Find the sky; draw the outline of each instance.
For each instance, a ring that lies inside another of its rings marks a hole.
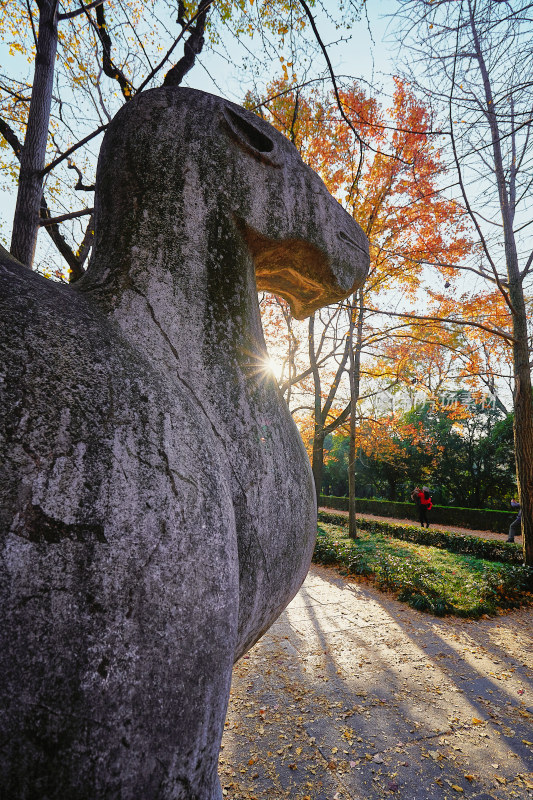
[[[318,26],[336,74],[355,77],[378,89],[383,89],[386,94],[391,92],[391,76],[394,72],[393,49],[385,40],[388,22],[385,16],[393,11],[397,0],[368,0],[364,16],[348,33],[336,30],[328,20],[328,10],[338,7],[338,3],[325,0],[322,11],[317,4],[314,10]],[[237,103],[242,103],[246,90],[256,87],[261,90],[273,74],[255,76],[250,68],[253,52],[260,52],[264,44],[258,40],[242,42],[238,48],[232,36],[227,34],[216,47],[205,47],[195,66],[182,84],[225,97]],[[11,223],[15,202],[15,188],[4,190],[0,195],[0,240],[5,246],[9,246]],[[1,71],[11,75],[19,71],[22,77],[28,69],[27,61],[18,53],[11,57],[4,43],[0,43],[0,57]],[[310,75],[326,74],[327,68],[322,53],[317,52],[308,67]],[[41,232],[38,258],[45,259],[49,250],[48,237]],[[228,57],[237,58],[237,64],[231,64]],[[279,64],[276,60],[272,67],[279,70]]]
[[[353,77],[367,82],[388,92],[391,88],[390,76],[395,70],[393,55],[394,51],[390,41],[386,42],[389,23],[387,16],[397,7],[396,0],[371,0],[365,4],[365,10],[361,18],[348,33],[338,30],[328,21],[327,14],[316,5],[313,9],[319,31],[327,49],[336,75]],[[245,73],[226,66],[223,59],[213,53],[199,68],[190,73],[189,81],[190,85],[218,94],[222,94],[238,103],[242,99],[243,89],[248,83]],[[326,63],[322,54],[317,54],[311,67],[311,72],[326,74]],[[339,4],[327,0],[324,5],[326,10]],[[262,44],[258,41],[254,44],[260,49]]]

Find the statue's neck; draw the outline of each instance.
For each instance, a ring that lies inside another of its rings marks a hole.
[[[115,277],[111,271],[118,264],[108,252],[101,261],[96,253],[89,271],[78,287],[91,296],[119,326],[125,338],[157,368],[193,382],[204,392],[231,391],[266,355],[258,307],[254,268],[248,249],[239,233],[232,226],[230,231],[219,230],[212,241],[172,242],[167,246],[160,240],[150,252],[135,246],[127,253],[128,264],[121,255],[119,275]]]

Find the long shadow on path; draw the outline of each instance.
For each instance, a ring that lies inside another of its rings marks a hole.
[[[300,592],[273,627],[235,668],[220,769],[225,796],[233,800],[291,797],[297,800],[381,800],[395,797],[404,800],[449,800],[460,797],[482,800],[533,797],[533,611],[523,609],[496,618],[467,621],[454,618],[437,619],[411,609],[368,584],[341,577],[334,569],[313,566]]]

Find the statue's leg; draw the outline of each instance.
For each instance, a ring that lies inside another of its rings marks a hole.
[[[114,550],[112,544],[34,543],[9,535],[2,562],[8,569],[2,581],[3,639],[1,653],[0,782],[8,797],[57,800],[180,800],[222,800],[217,771],[219,750],[229,694],[237,624],[238,598],[238,562],[231,544],[222,545],[222,535],[232,538],[230,521],[218,510],[218,520],[212,520],[211,541],[196,541],[196,553],[159,531],[160,542],[147,526],[143,529],[149,543],[143,553],[135,551],[138,541]],[[182,528],[176,534],[187,539]]]
[[[217,774],[217,784],[214,791],[213,800],[223,800],[222,788],[221,785],[219,778]]]

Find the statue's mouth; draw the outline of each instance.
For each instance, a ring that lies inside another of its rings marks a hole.
[[[262,271],[256,267],[256,278],[258,291],[265,290],[280,296],[289,302],[293,314],[297,319],[304,318],[323,305],[322,299],[324,292],[320,284],[290,266],[275,269],[271,268],[267,271]]]
[[[334,281],[329,261],[325,253],[310,243],[297,239],[273,240],[249,228],[244,228],[243,233],[254,261],[256,275],[257,289],[271,292],[284,298],[289,302],[293,316],[298,319],[303,319],[319,308],[346,296],[346,291],[332,285]]]

